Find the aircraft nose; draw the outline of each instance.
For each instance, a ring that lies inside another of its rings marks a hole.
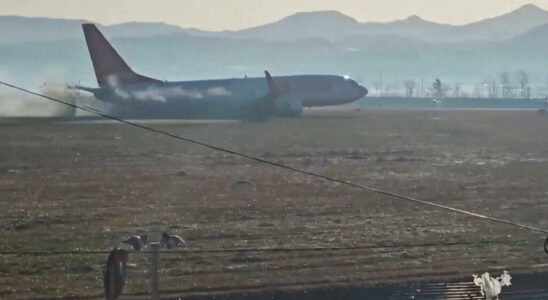
[[[359,94],[359,98],[365,97],[368,93],[368,90],[364,87],[360,85],[358,85],[359,89],[358,94]]]

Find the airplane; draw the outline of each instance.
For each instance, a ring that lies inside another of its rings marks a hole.
[[[238,78],[192,81],[168,82],[140,75],[133,71],[112,46],[94,24],[82,24],[84,34],[99,88],[86,87],[79,85],[69,86],[69,88],[90,92],[99,100],[112,104],[114,113],[117,117],[130,118],[159,119],[262,119],[270,117],[298,117],[302,115],[304,107],[338,105],[353,102],[365,96],[369,91],[348,77],[329,75],[301,75],[273,77],[265,70],[265,77],[249,78]]]

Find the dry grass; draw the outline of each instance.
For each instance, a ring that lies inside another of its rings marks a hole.
[[[392,282],[467,276],[476,271],[507,269],[511,272],[540,272],[548,269],[530,266],[547,262],[542,247],[542,235],[435,210],[276,169],[120,125],[110,124],[67,125],[26,122],[26,124],[0,125],[0,251],[97,249],[106,250],[118,245],[122,237],[136,233],[148,233],[154,241],[164,231],[176,232],[185,238],[192,249],[255,247],[342,246],[367,245],[369,249],[328,252],[181,254],[161,255],[161,289],[172,291],[212,291],[283,286],[348,284],[373,285]],[[267,123],[203,124],[156,124],[155,127],[305,169],[457,207],[546,228],[548,207],[548,119],[529,112],[337,112],[314,111],[302,119],[276,120]],[[101,271],[106,255],[67,255],[63,256],[0,256],[0,298],[93,296],[102,294]],[[129,258],[138,265],[130,271],[129,293],[143,293],[148,289],[145,280],[146,261],[144,255],[133,255]]]

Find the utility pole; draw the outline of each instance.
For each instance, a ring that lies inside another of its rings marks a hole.
[[[159,300],[159,292],[158,275],[159,253],[158,254],[160,244],[156,242],[157,243],[151,243],[150,246],[151,251],[149,276],[150,280],[150,300]]]

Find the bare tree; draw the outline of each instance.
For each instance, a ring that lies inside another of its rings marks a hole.
[[[518,71],[517,75],[520,86],[520,97],[524,98],[529,98],[529,89],[526,88],[529,82],[529,80],[528,76],[526,72],[522,70]]]
[[[510,88],[511,90],[510,83],[510,78],[508,72],[503,72],[499,75],[500,79],[502,92],[502,97],[504,98],[508,98],[510,95]]]
[[[483,84],[487,92],[487,97],[490,98],[496,98],[497,96],[497,88],[496,83],[495,81],[491,81],[491,79],[487,79]]]
[[[405,80],[404,83],[406,91],[406,96],[409,97],[413,97],[415,86],[416,88],[416,82],[413,80]]]
[[[443,85],[440,79],[436,78],[432,85],[432,96],[439,98],[445,97],[445,95],[447,88],[443,86]]]

